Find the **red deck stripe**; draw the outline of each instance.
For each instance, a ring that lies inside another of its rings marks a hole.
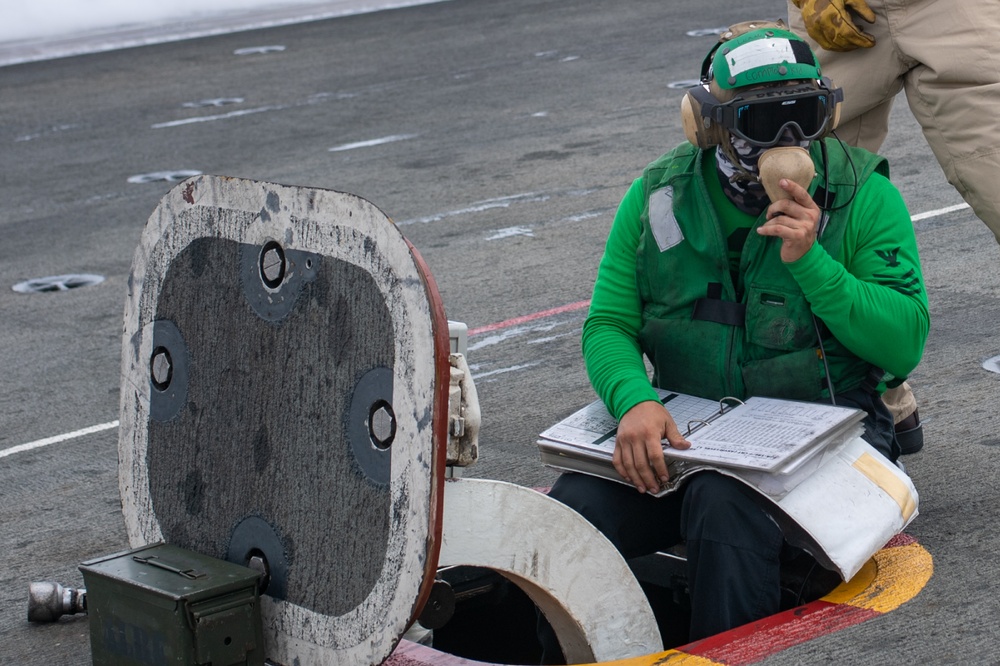
[[[810,603],[678,648],[680,652],[702,657],[730,666],[756,663],[772,655],[823,635],[829,634],[878,616],[878,612],[859,608],[846,604],[833,604],[823,601],[815,601]]]
[[[589,306],[591,300],[587,300],[568,304],[547,310],[538,312],[475,328],[469,330],[467,335],[471,336],[502,329],[521,324],[545,317],[585,308]]]
[[[404,639],[400,641],[393,653],[383,662],[382,666],[494,666],[494,664],[467,659],[439,651]]]
[[[910,545],[918,542],[915,538],[904,532],[896,535],[883,547],[886,548],[890,548]]]

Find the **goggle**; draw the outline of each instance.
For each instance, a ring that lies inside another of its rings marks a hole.
[[[797,134],[799,140],[810,141],[827,133],[838,104],[843,98],[842,88],[831,90],[828,79],[823,79],[818,86],[813,82],[791,87],[771,87],[742,92],[726,103],[719,102],[704,86],[696,86],[691,92],[701,104],[701,114],[724,128],[734,135],[760,147],[771,147],[778,143],[787,128]]]

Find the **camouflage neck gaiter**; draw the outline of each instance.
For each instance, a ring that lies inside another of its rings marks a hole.
[[[756,217],[771,203],[758,177],[758,164],[760,156],[772,147],[797,145],[804,148],[808,147],[810,141],[800,141],[791,130],[786,128],[776,146],[766,147],[755,146],[744,140],[730,135],[730,145],[728,151],[721,145],[716,149],[717,173],[723,190],[729,200],[740,210]]]

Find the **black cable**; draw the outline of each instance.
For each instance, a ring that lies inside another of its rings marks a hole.
[[[850,197],[841,205],[831,208],[827,208],[828,199],[825,199],[824,205],[821,209],[828,212],[832,212],[840,210],[850,205],[856,196],[859,188],[859,179],[856,167],[847,146],[844,141],[840,139],[835,130],[831,130],[831,135],[837,140],[849,162],[854,181]],[[826,185],[829,186],[829,175],[825,141],[820,141],[820,145],[823,156]]]
[[[807,603],[804,597],[804,594],[810,578],[818,565],[816,561],[814,560],[811,565],[809,570],[804,577],[801,584],[798,592],[796,595],[796,606]]]
[[[826,353],[822,338],[818,320],[816,316],[812,313],[812,317],[817,338],[819,350],[823,363],[826,381],[830,394],[830,400],[832,405],[837,405],[834,387]]]
[[[829,180],[829,168],[828,155],[825,142],[820,140],[820,149],[822,157],[822,165],[824,176],[823,196],[824,196],[823,204],[820,208],[821,212],[821,217],[817,229],[817,239],[821,238],[823,232],[829,220],[829,205],[830,201]]]

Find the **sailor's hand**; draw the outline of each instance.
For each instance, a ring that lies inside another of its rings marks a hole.
[[[791,199],[782,199],[771,204],[767,211],[767,221],[757,229],[758,234],[782,238],[780,257],[786,263],[797,261],[811,248],[816,239],[821,211],[803,187],[789,179],[781,179],[778,185],[790,195]]]
[[[670,479],[663,453],[663,440],[667,440],[671,447],[682,449],[689,448],[690,444],[681,434],[668,410],[659,401],[645,401],[635,405],[620,419],[613,459],[614,467],[621,476],[635,485],[639,492],[658,492],[661,484]]]
[[[864,0],[791,0],[799,8],[808,33],[825,50],[842,52],[862,48],[869,48],[875,45],[876,39],[855,23],[855,15],[870,24],[874,23],[876,16]]]

